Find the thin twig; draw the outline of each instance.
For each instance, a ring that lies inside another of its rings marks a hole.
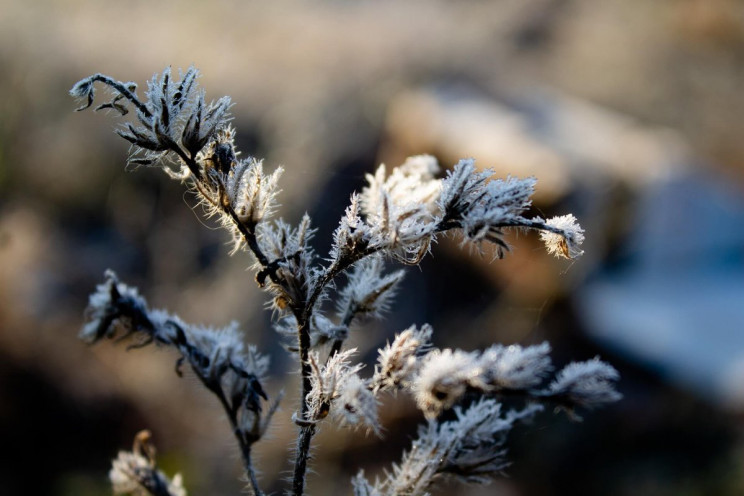
[[[252,463],[251,454],[252,443],[246,439],[238,425],[238,421],[236,415],[236,409],[229,404],[220,385],[216,388],[212,388],[207,383],[204,378],[197,374],[207,388],[211,390],[218,398],[224,409],[227,414],[233,433],[239,445],[244,468],[250,487],[252,496],[263,496],[263,492],[260,489],[254,467]]]
[[[90,77],[91,84],[94,82],[101,82],[113,88],[134,105],[135,105],[140,112],[147,117],[152,117],[152,115],[145,104],[144,104],[127,88],[125,84],[110,77],[99,73],[98,73]],[[82,110],[89,107],[90,103],[87,106],[77,110]]]

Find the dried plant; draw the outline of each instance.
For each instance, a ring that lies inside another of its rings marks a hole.
[[[538,230],[550,253],[571,259],[582,255],[583,231],[572,214],[547,220],[527,216],[536,179],[494,178],[491,170],[477,170],[473,160],[463,159],[441,179],[435,158],[416,155],[389,173],[383,165],[367,177],[368,186],[353,195],[333,235],[333,247],[324,259],[309,246],[315,231],[307,214],[295,226],[274,217],[281,167],[267,174],[260,159],[239,157],[230,123],[228,96],[208,103],[197,84],[198,72],[192,67],[175,77],[169,68],[149,81],[142,100],[135,84],[96,74],[75,84],[70,94],[85,101],[80,111],[94,104],[96,84],[104,85],[112,99],[95,108],[135,115],[115,132],[132,144],[129,163],[158,167],[193,191],[210,215],[217,216],[233,238],[233,252],[246,251],[252,254],[256,283],[270,295],[275,325],[289,352],[297,356],[301,376],[300,409],[293,416],[298,432],[290,494],[304,494],[312,438],[326,417],[379,434],[382,430],[377,413],[379,395],[403,391],[413,396],[426,419],[410,449],[383,479],[370,483],[361,472],[352,480],[355,495],[424,495],[438,479],[449,477],[472,483],[485,483],[506,466],[504,442],[513,425],[538,413],[544,403],[560,406],[576,417],[577,408],[590,408],[618,400],[616,370],[598,359],[571,364],[554,374],[548,343],[528,347],[494,345],[483,351],[438,349],[431,344],[432,328],[428,325],[408,327],[381,350],[372,377],[362,377],[352,349],[343,350],[351,326],[364,318],[379,317],[388,311],[404,272],[386,272],[386,260],[416,266],[441,234],[456,233],[463,243],[493,247],[499,259],[510,248],[505,239],[507,229]],[[181,354],[176,371],[186,363],[205,387],[215,395],[223,407],[241,452],[250,494],[263,494],[250,457],[254,445],[264,434],[282,395],[270,395],[263,386],[268,359],[246,344],[236,324],[222,330],[193,326],[162,310],[152,310],[138,293],[110,271],[91,297],[81,338],[90,344],[105,339],[131,338],[136,348],[150,344],[173,347]],[[169,482],[154,468],[154,460],[136,446],[133,453],[121,453],[110,477],[117,492],[184,495],[179,478]],[[504,412],[499,399],[508,395],[525,399],[523,409]],[[346,274],[346,285],[336,283],[340,274]]]
[[[129,494],[137,496],[186,496],[186,492],[182,485],[182,477],[178,474],[170,479],[157,469],[155,458],[156,449],[151,439],[150,431],[145,430],[139,432],[135,437],[132,452],[121,451],[112,463],[112,468],[109,474],[114,494]]]

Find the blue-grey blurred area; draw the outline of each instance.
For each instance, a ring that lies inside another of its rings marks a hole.
[[[269,436],[254,447],[264,489],[278,495],[291,469],[287,454],[296,432],[290,418],[297,405],[294,361],[281,348],[245,252],[229,256],[228,235],[203,216],[192,195],[156,169],[126,170],[127,143],[113,134],[118,122],[114,114],[79,112],[67,92],[76,81],[97,71],[142,85],[165,67],[199,67],[208,99],[230,94],[238,145],[244,155],[263,157],[266,169],[284,166],[280,215],[293,224],[307,210],[318,229],[314,245],[322,255],[352,193],[382,161],[392,168],[411,154],[433,153],[445,168],[468,156],[502,176],[538,177],[534,215],[575,214],[586,231],[585,256],[570,262],[551,259],[533,233],[510,233],[511,252],[501,261],[460,246],[458,238],[441,239],[419,268],[408,268],[404,286],[387,319],[354,328],[349,345],[358,347],[370,373],[379,346],[410,324],[433,324],[436,346],[478,349],[495,342],[529,344],[550,341],[556,366],[600,356],[620,370],[622,402],[584,415],[582,424],[548,411],[510,437],[507,475],[488,487],[444,485],[431,494],[535,496],[572,495],[744,495],[744,119],[744,3],[734,0],[327,1],[311,2],[186,1],[0,0],[0,447],[0,495],[110,495],[106,476],[112,459],[143,428],[152,430],[162,470],[182,473],[190,494],[239,494],[239,457],[221,409],[193,377],[174,374],[176,355],[161,349],[125,350],[108,342],[89,348],[76,339],[88,296],[108,268],[139,289],[153,307],[166,308],[190,322],[222,327],[237,319],[250,342],[272,355],[272,376],[265,388],[272,395],[287,393]],[[361,467],[371,479],[400,457],[423,418],[401,394],[382,403],[383,439],[324,425],[317,440],[309,486],[311,494],[350,494],[350,478]]]

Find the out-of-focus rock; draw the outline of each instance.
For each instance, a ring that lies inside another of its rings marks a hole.
[[[580,311],[590,335],[658,373],[669,380],[719,405],[738,411],[744,410],[744,198],[734,188],[698,174],[691,174],[673,181],[646,188],[634,216],[636,228],[618,268],[602,272],[579,292]]]
[[[499,99],[474,89],[460,86],[442,86],[403,93],[391,102],[386,127],[388,142],[383,156],[396,164],[402,157],[428,150],[450,164],[465,156],[475,158],[480,166],[493,168],[498,175],[535,176],[539,181],[536,199],[543,204],[550,204],[573,190],[593,186],[598,182],[618,182],[632,189],[678,173],[685,169],[688,152],[682,140],[670,130],[644,126],[626,116],[579,99],[549,91],[537,90],[523,96]]]

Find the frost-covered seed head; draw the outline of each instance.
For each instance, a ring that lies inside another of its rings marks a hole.
[[[375,390],[394,390],[402,386],[409,386],[418,370],[421,357],[428,352],[431,346],[432,326],[425,324],[419,329],[413,326],[396,335],[394,340],[385,347],[379,350],[379,356],[372,382]]]
[[[563,216],[553,217],[546,222],[547,225],[561,232],[557,233],[545,230],[540,233],[541,240],[544,242],[549,253],[557,257],[572,258],[577,258],[583,254],[583,250],[580,248],[585,238],[584,231],[579,225],[575,217],[571,213]]]
[[[116,459],[112,460],[112,469],[108,472],[114,495],[123,494],[137,496],[150,496],[154,494],[172,496],[186,496],[186,491],[183,486],[181,474],[176,474],[171,480],[155,467],[154,448],[149,442],[149,431],[141,431],[135,438],[134,449],[130,452],[120,451]],[[142,445],[142,439],[149,444]]]
[[[413,386],[413,390],[417,405],[424,413],[427,418],[435,418],[443,411],[453,406],[465,393],[468,387],[475,384],[481,385],[482,370],[478,360],[477,353],[470,353],[459,350],[444,349],[430,352],[424,357]]]
[[[351,365],[350,359],[356,352],[355,348],[337,353],[328,359],[326,363],[322,364],[319,354],[314,351],[309,354],[309,360],[312,366],[311,383],[311,389],[306,398],[310,414],[308,418],[313,421],[325,418],[334,404],[336,399],[340,397],[345,388],[349,387],[350,392],[355,389],[356,379],[359,379],[356,375],[363,366],[362,364]],[[360,403],[365,403],[365,400],[360,400]],[[349,399],[350,404],[355,403]]]
[[[542,409],[538,406],[529,406],[522,410],[502,414],[500,404],[493,399],[482,399],[465,408],[455,407],[455,419],[444,422],[430,420],[418,429],[418,437],[404,456],[400,464],[396,465],[383,481],[376,481],[373,486],[359,473],[355,482],[355,494],[415,495],[422,496],[428,493],[427,489],[440,477],[451,477],[467,483],[487,483],[507,465],[503,446],[508,433],[516,422],[529,418]]]
[[[550,356],[550,346],[547,342],[540,345],[524,347],[517,345],[512,345],[505,347],[501,345],[494,345],[484,351],[480,358],[481,366],[484,371],[485,376],[484,380],[490,388],[501,389],[522,390],[538,386],[552,368]]]
[[[566,397],[572,405],[590,408],[604,404],[617,401],[623,396],[616,391],[614,383],[619,379],[619,374],[615,368],[597,358],[588,361],[571,363],[562,369],[550,386],[549,393],[553,395]]]
[[[417,204],[423,205],[428,212],[432,214],[438,213],[437,201],[441,190],[441,181],[434,176],[439,172],[439,166],[435,158],[429,155],[417,155],[409,158],[401,165],[393,169],[390,175],[386,176],[386,169],[384,165],[379,166],[374,175],[367,174],[368,186],[364,188],[361,198],[365,216],[375,216],[381,208],[380,204],[382,193],[386,193],[392,203],[396,205]]]
[[[335,402],[331,412],[333,417],[343,425],[354,427],[364,427],[371,431],[376,435],[380,435],[381,429],[378,418],[377,411],[378,404],[374,395],[368,386],[367,382],[362,379],[356,373],[348,376],[344,382],[339,386],[339,395]]]

